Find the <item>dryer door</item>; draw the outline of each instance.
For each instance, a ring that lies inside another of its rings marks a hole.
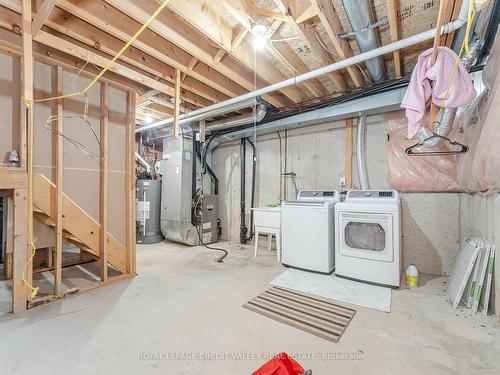
[[[341,255],[366,259],[371,259],[381,261],[392,262],[394,258],[393,241],[393,219],[392,214],[387,213],[339,212],[340,238],[340,246],[339,251]]]

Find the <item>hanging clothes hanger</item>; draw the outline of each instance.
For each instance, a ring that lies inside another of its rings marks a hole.
[[[450,155],[454,155],[468,152],[469,147],[461,143],[456,141],[452,141],[448,138],[439,134],[433,133],[433,135],[429,137],[424,140],[406,148],[405,153],[410,156],[433,156]],[[430,140],[437,138],[447,141],[449,145],[454,146],[459,146],[460,148],[456,150],[440,150],[442,151],[434,150],[424,151],[414,150],[421,147],[425,147],[426,142]]]

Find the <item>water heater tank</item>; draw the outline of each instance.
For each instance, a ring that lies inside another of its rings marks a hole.
[[[162,234],[160,226],[161,198],[161,190],[162,180],[137,180],[136,226],[137,232],[136,237],[138,243],[149,244],[161,242],[164,238]]]

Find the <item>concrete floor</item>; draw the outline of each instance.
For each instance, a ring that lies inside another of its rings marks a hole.
[[[419,289],[394,291],[391,314],[355,307],[357,313],[339,343],[334,344],[244,309],[240,306],[270,286],[269,282],[282,271],[273,254],[262,251],[262,256],[253,259],[252,247],[232,248],[225,264],[213,263],[216,253],[199,247],[187,248],[179,245],[165,244],[137,246],[138,276],[130,280],[35,308],[23,314],[3,317],[0,321],[0,374],[218,374],[249,374],[263,363],[270,354],[283,351],[296,354],[305,368],[311,368],[316,375],[337,374],[496,374],[500,373],[500,327],[491,316],[473,315],[463,309],[454,310],[447,302],[444,292],[447,278],[427,278]],[[219,359],[206,359],[216,355]]]

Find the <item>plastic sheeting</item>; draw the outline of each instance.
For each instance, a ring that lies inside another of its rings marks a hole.
[[[500,94],[498,73],[500,69],[500,38],[497,37],[482,75],[482,80],[486,88],[470,105],[460,111],[456,119],[449,138],[469,146],[469,151],[463,154],[447,156],[409,156],[405,154],[405,149],[418,141],[406,139],[407,122],[403,112],[393,112],[386,114],[389,130],[386,148],[388,163],[388,182],[392,188],[402,191],[462,191],[487,195],[495,194],[500,191]],[[448,147],[444,145],[432,149],[437,150],[441,147]]]
[[[482,79],[486,88],[483,92],[455,121],[455,126],[459,129],[457,140],[465,144],[469,145],[470,149],[468,153],[462,155],[458,160],[458,180],[462,189],[467,192],[479,192],[489,195],[500,192],[500,92],[499,86],[500,80],[498,72],[500,71],[500,38],[497,37],[493,47],[488,61],[484,70]]]
[[[414,139],[407,140],[407,121],[404,111],[397,111],[385,114],[386,119],[389,131],[387,137],[386,148],[388,167],[388,182],[390,187],[400,191],[427,191],[431,192],[452,191],[460,191],[461,189],[457,180],[457,157],[453,155],[443,156],[407,156],[404,150],[418,141]],[[437,150],[447,146],[438,146],[432,150]],[[452,131],[449,138],[454,139],[454,131]]]

